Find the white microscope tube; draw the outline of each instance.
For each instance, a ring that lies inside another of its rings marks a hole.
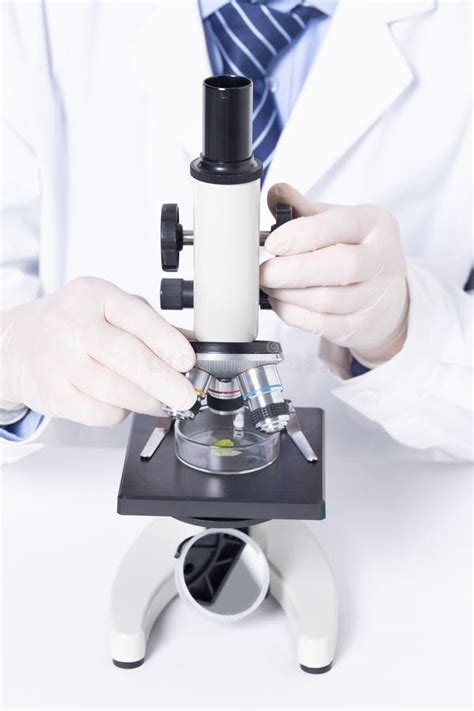
[[[261,162],[254,157],[252,151],[252,81],[246,77],[232,76],[217,76],[206,79],[203,84],[203,147],[201,155],[191,163],[190,170],[194,183],[194,320],[196,339],[201,342],[248,343],[256,339],[258,331],[259,293],[259,221]]]
[[[194,313],[196,338],[200,341],[235,342],[251,342],[256,339],[258,330],[259,294],[259,226],[260,180],[234,185],[220,185],[194,180]]]

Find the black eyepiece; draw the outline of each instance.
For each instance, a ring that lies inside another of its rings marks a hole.
[[[223,163],[244,161],[250,158],[252,154],[252,112],[253,108],[252,81],[244,76],[217,76],[206,79],[203,84],[203,157],[208,160]]]
[[[244,183],[258,180],[262,173],[262,163],[252,155],[253,82],[244,76],[222,75],[207,78],[203,83],[203,149],[201,155],[190,163],[190,171],[193,178],[204,182],[227,185]]]

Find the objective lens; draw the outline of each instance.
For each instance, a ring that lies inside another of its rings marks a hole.
[[[217,414],[230,414],[238,412],[244,405],[244,404],[238,381],[236,378],[229,380],[220,380],[212,377],[207,390],[207,404],[210,410]]]
[[[179,420],[193,420],[200,410],[202,404],[206,397],[207,391],[211,377],[207,372],[195,367],[186,375],[192,384],[197,395],[197,399],[193,406],[189,410],[181,411],[172,408],[166,405],[162,408],[169,416]]]
[[[285,428],[289,418],[289,407],[283,396],[283,390],[277,367],[273,365],[265,365],[250,369],[240,374],[238,378],[244,399],[249,408],[252,422],[257,429],[266,433],[272,433],[281,431]]]

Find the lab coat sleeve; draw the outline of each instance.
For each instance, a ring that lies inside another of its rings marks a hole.
[[[410,294],[410,305],[407,338],[402,350],[388,362],[359,377],[349,378],[348,367],[350,359],[349,351],[322,340],[321,356],[341,379],[339,384],[333,391],[336,397],[369,419],[378,423],[396,440],[410,447],[427,450],[435,449],[456,458],[467,460],[473,459],[472,408],[473,376],[472,349],[472,297],[453,284],[443,282],[429,271],[411,262],[407,276]]]
[[[1,203],[2,248],[0,258],[0,271],[2,308],[7,308],[36,299],[40,292],[39,261],[39,233],[40,189],[37,165],[33,150],[26,141],[4,117],[2,123],[2,172],[4,176]]]
[[[5,309],[36,299],[41,293],[39,258],[39,247],[41,208],[41,186],[38,161],[34,146],[34,115],[31,87],[23,49],[26,44],[25,38],[20,31],[15,12],[15,8],[10,2],[2,6],[2,18],[4,25],[2,55],[3,64],[2,81],[2,186],[0,206],[2,242],[0,261],[1,308]],[[44,417],[40,425],[20,441],[7,441],[8,437],[0,435],[0,462],[14,461],[41,447],[36,441],[50,419]],[[2,411],[3,416],[2,422],[7,422],[8,411]]]
[[[37,45],[21,16],[26,9],[7,1],[2,6],[3,39],[2,48],[2,186],[0,207],[1,211],[2,249],[0,255],[1,304],[2,310],[34,299],[40,294],[39,260],[39,244],[41,209],[41,185],[37,153],[42,111],[37,100],[36,86],[33,79],[31,50]],[[35,20],[40,10],[40,6],[34,6]]]
[[[14,128],[6,117],[2,117],[2,173],[4,177],[1,201],[1,219],[2,247],[0,258],[1,304],[2,309],[33,300],[40,294],[41,289],[39,273],[39,230],[40,208],[40,183],[36,158],[33,150],[24,137]],[[18,441],[8,441],[0,429],[0,462],[11,463],[42,447],[37,441],[50,419],[45,417],[39,425],[27,436]],[[9,414],[2,410],[3,415]]]

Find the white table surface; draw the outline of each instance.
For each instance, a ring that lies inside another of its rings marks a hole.
[[[270,599],[250,618],[232,626],[210,623],[178,600],[172,603],[151,634],[147,661],[136,670],[122,670],[112,666],[108,646],[108,599],[112,580],[120,559],[149,519],[117,516],[115,507],[126,438],[126,426],[111,433],[56,422],[46,433],[47,446],[40,452],[5,469],[2,476],[3,588],[3,708],[94,709],[186,708],[193,709],[277,709],[471,708],[471,531],[472,515],[471,470],[470,465],[423,462],[419,456],[392,443],[386,435],[352,421],[350,417],[329,415],[326,485],[327,521],[309,524],[325,550],[334,570],[340,605],[340,639],[334,669],[322,676],[305,675],[297,666],[293,638],[284,614]]]

